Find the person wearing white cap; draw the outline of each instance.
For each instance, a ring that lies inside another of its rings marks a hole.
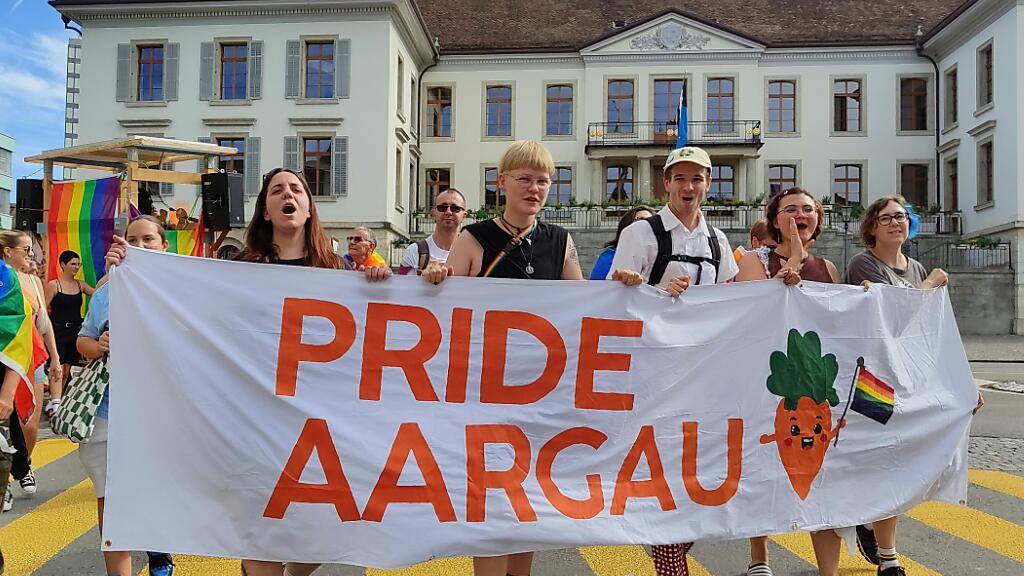
[[[695,147],[681,147],[670,152],[664,168],[664,183],[669,196],[669,202],[653,217],[631,224],[622,232],[608,278],[632,286],[645,282],[664,290],[674,297],[681,295],[691,284],[704,285],[723,283],[733,278],[739,271],[728,240],[724,233],[708,224],[700,208],[711,182],[711,159],[705,150]],[[652,553],[657,576],[688,576],[687,554],[692,543],[653,546]]]
[[[739,271],[726,235],[720,230],[708,224],[700,208],[711,182],[712,162],[707,152],[700,148],[687,146],[671,151],[664,167],[664,183],[669,196],[668,202],[656,216],[630,225],[622,233],[608,278],[632,286],[646,282],[664,290],[673,296],[679,296],[692,284],[710,284],[723,283],[733,278]]]

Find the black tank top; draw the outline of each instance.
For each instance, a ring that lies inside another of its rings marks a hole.
[[[488,276],[497,278],[556,280],[561,279],[568,237],[567,231],[559,226],[538,222],[536,228],[517,246],[512,248],[506,257],[501,260]],[[464,227],[483,248],[483,255],[481,269],[477,276],[482,276],[501,251],[508,245],[513,236],[500,227],[494,220],[489,219]]]
[[[57,281],[57,291],[51,302],[50,318],[55,327],[68,327],[82,324],[81,310],[83,302],[82,292],[80,291],[76,294],[67,294],[62,291],[59,278]]]

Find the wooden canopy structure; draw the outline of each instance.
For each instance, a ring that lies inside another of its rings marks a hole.
[[[138,205],[138,182],[147,182],[200,185],[202,173],[216,172],[219,157],[237,154],[237,149],[212,144],[144,136],[133,136],[125,138],[46,151],[36,155],[25,158],[26,162],[43,164],[44,208],[50,205],[52,185],[52,170],[54,166],[99,170],[124,174],[118,206],[119,214],[127,213],[129,202]],[[205,168],[202,172],[177,171],[160,169],[162,165],[170,165],[198,159]]]

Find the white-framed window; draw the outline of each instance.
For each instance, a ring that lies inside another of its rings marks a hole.
[[[732,133],[736,131],[735,118],[735,109],[737,93],[737,76],[719,75],[707,75],[705,83],[705,117],[707,121],[706,131],[710,134]]]
[[[180,44],[163,40],[136,40],[129,43],[117,45],[116,79],[115,94],[116,101],[142,106],[163,105],[169,101],[178,100],[178,80]]]
[[[514,116],[514,84],[510,82],[497,82],[484,84],[484,130],[483,137],[487,139],[512,139],[514,132],[513,128]]]
[[[723,163],[712,166],[712,181],[707,193],[707,199],[712,200],[727,201],[733,199],[735,194],[735,167],[731,164]]]
[[[636,170],[636,165],[628,162],[612,162],[605,165],[605,193],[603,199],[613,203],[622,204],[629,203],[637,197],[635,184]]]
[[[299,104],[330,104],[349,97],[350,91],[351,41],[334,36],[303,36],[299,40],[286,40],[285,97],[299,100]]]
[[[977,50],[977,106],[976,115],[980,114],[993,106],[994,101],[993,47],[993,40],[988,40]]]
[[[774,160],[767,163],[766,172],[767,185],[766,188],[769,192],[770,197],[799,184],[800,168],[800,161],[796,160]]]
[[[8,150],[4,149],[0,149],[0,174],[11,175],[12,173],[12,152]]]
[[[932,165],[930,161],[921,160],[921,161],[897,161],[899,184],[899,193],[922,214],[931,206],[930,198]]]
[[[553,81],[545,83],[544,88],[544,134],[545,138],[572,137],[575,132],[575,82],[569,81],[563,82]]]
[[[200,47],[200,100],[226,104],[245,104],[254,99],[262,98],[262,77],[263,41],[255,41],[250,38],[233,37],[231,38],[218,38],[211,42],[203,42]]]
[[[994,205],[994,155],[994,141],[992,136],[987,137],[979,140],[977,146],[977,203],[974,209],[978,210]]]
[[[943,116],[944,120],[944,130],[950,130],[958,124],[958,76],[955,64],[943,74],[944,105]]]
[[[779,136],[794,135],[799,135],[798,104],[798,78],[767,78],[766,83],[766,92],[767,134]]]
[[[454,139],[455,115],[454,101],[455,89],[453,84],[438,85],[432,84],[424,86],[425,98],[424,115],[423,124],[425,137],[439,139]]]
[[[934,76],[925,74],[899,74],[897,78],[897,103],[899,114],[897,129],[897,135],[916,135],[930,132],[934,130],[934,122],[932,118],[934,106]]]
[[[855,205],[862,204],[865,198],[866,162],[861,160],[854,161],[832,161],[832,194],[834,203],[838,205]]]
[[[609,77],[605,83],[606,107],[605,113],[606,127],[605,132],[615,134],[633,134],[635,130],[636,110],[636,78],[629,78]]]
[[[405,80],[405,61],[400,53],[397,57],[397,77],[396,81],[397,85],[397,115],[404,123],[405,117]]]
[[[866,135],[865,114],[865,99],[866,93],[864,76],[832,76],[831,81],[832,90],[831,125],[831,135]]]
[[[563,206],[569,204],[573,196],[573,179],[574,171],[572,166],[558,165],[552,175],[552,180],[547,199],[546,204],[550,206]]]

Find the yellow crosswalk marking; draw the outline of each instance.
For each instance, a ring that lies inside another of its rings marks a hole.
[[[96,502],[91,481],[84,480],[0,529],[0,537],[9,574],[30,574],[71,543],[96,525]]]
[[[770,539],[813,566],[817,565],[809,533],[792,533],[772,536]],[[867,562],[859,555],[853,556],[846,551],[844,543],[840,553],[839,576],[874,576],[877,572],[877,568]],[[943,576],[938,572],[930,569],[900,554],[899,556],[900,563],[910,574],[928,576]]]
[[[655,576],[653,562],[642,547],[635,546],[596,546],[579,548],[579,552],[587,562],[596,576]],[[692,576],[711,576],[709,571],[697,562],[691,554],[688,561],[689,571]]]
[[[77,449],[77,444],[65,439],[47,439],[38,442],[35,447],[32,454],[32,463],[33,469],[37,471],[48,464],[65,456]]]
[[[1018,498],[1024,499],[1024,477],[1002,472],[987,470],[969,470],[969,479],[971,483]]]
[[[472,558],[467,557],[440,559],[422,563],[401,569],[389,570],[370,569],[366,570],[366,576],[433,576],[437,575],[452,576],[472,576],[473,572]]]
[[[174,560],[175,567],[174,572],[175,576],[238,576],[240,572],[240,561],[233,559],[212,558],[199,556],[175,555]],[[148,567],[139,572],[139,576],[149,576]]]
[[[943,503],[931,502],[916,507],[909,512],[908,516],[929,526],[985,548],[1012,559],[1020,563],[1024,563],[1024,528],[1001,518],[970,508]]]

